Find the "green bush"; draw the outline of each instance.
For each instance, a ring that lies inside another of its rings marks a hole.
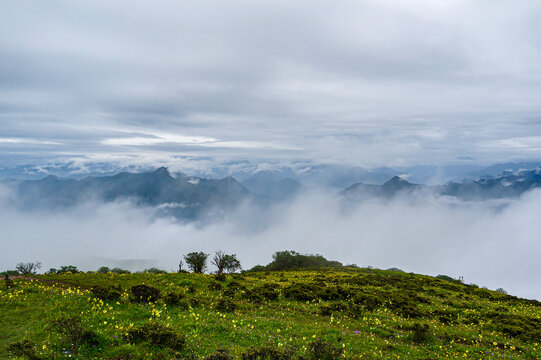
[[[100,286],[93,286],[91,289],[91,293],[97,298],[101,299],[102,300],[116,300],[120,298],[121,294],[121,289],[120,287],[114,288],[116,287],[111,287],[107,288]]]
[[[329,342],[321,339],[316,339],[310,343],[308,347],[309,351],[309,358],[315,360],[335,360],[341,357],[343,352],[343,348],[335,346]]]
[[[141,303],[155,302],[161,298],[161,294],[160,290],[153,287],[146,285],[143,284],[139,285],[132,286],[130,290],[131,294],[130,298],[132,302],[143,302]]]
[[[204,360],[233,360],[233,356],[231,355],[230,354],[228,350],[222,349],[218,349],[220,350],[217,350],[213,353],[204,358],[206,359]]]
[[[179,293],[173,292],[169,292],[163,297],[163,301],[168,305],[177,305],[181,302],[180,301],[184,296],[184,295]]]
[[[294,352],[292,348],[281,349],[271,346],[260,346],[256,347],[252,347],[244,351],[242,355],[242,360],[288,360],[293,359],[293,354]]]
[[[301,254],[294,251],[282,251],[274,253],[273,257],[273,261],[265,267],[267,270],[276,271],[292,269],[307,268],[336,267],[341,267],[342,263],[335,261],[330,261],[326,259],[321,255],[317,254]],[[254,271],[255,267],[251,269]]]
[[[40,358],[37,354],[35,344],[31,341],[27,339],[10,344],[7,349],[10,354],[17,357],[27,357],[31,360],[39,360]]]
[[[221,312],[234,312],[236,308],[236,303],[228,299],[220,299],[216,305],[216,310],[220,311]]]
[[[108,273],[112,270],[108,267],[104,266],[101,267],[95,272],[100,273]]]
[[[148,322],[137,328],[128,330],[127,334],[125,337],[128,342],[133,344],[146,343],[153,345],[166,347],[178,351],[182,351],[186,343],[185,336],[179,332],[169,327],[153,322]]]
[[[428,324],[423,324],[415,323],[408,329],[412,331],[412,333],[410,337],[413,342],[416,343],[420,344],[421,343],[425,343],[429,342],[432,338]]]
[[[52,326],[53,330],[60,334],[66,346],[77,348],[82,345],[95,346],[99,344],[103,341],[95,332],[88,330],[84,327],[80,318],[76,317],[63,317],[65,318],[60,318],[53,321]]]
[[[222,290],[222,284],[218,282],[213,282],[208,285],[209,290],[215,291],[219,291]]]
[[[154,267],[150,267],[152,268],[146,269],[144,271],[145,273],[156,274],[167,274],[167,271]]]
[[[123,269],[116,267],[110,270],[110,272],[114,274],[129,274],[132,273],[128,270]]]

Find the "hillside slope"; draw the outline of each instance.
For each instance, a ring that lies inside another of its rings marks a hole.
[[[473,286],[415,274],[367,269],[342,268],[338,269],[278,272],[254,272],[221,277],[201,274],[94,274],[38,275],[35,280],[15,279],[15,286],[8,289],[0,282],[0,354],[9,359],[8,346],[13,352],[25,348],[34,359],[250,359],[401,359],[490,358],[537,359],[541,357],[541,302],[522,299]],[[160,289],[160,294],[138,303],[131,287],[142,283]]]

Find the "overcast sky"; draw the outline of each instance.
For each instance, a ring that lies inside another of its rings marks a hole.
[[[125,157],[138,161],[151,161],[179,156],[211,159],[216,162],[239,159],[307,160],[344,163],[370,167],[465,161],[485,163],[522,159],[538,159],[541,155],[541,1],[472,0],[236,1],[55,1],[0,1],[0,162],[79,156],[102,160]]]

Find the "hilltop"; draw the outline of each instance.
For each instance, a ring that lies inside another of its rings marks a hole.
[[[7,354],[8,347],[13,351],[26,351],[26,358],[41,359],[301,359],[393,359],[492,358],[537,359],[541,357],[541,303],[465,284],[446,277],[437,278],[405,272],[345,267],[283,271],[255,271],[229,275],[213,275],[184,273],[138,274],[90,273],[35,276],[31,279],[16,278],[13,287],[5,288],[3,282],[0,294],[0,353]]]

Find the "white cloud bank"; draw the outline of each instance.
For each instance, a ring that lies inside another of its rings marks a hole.
[[[193,250],[211,252],[219,249],[237,253],[245,268],[270,262],[272,254],[276,251],[290,249],[302,252],[319,253],[330,259],[382,268],[397,267],[413,272],[433,275],[446,274],[455,277],[464,276],[464,281],[493,289],[503,287],[511,294],[523,297],[541,299],[541,281],[539,277],[539,260],[541,256],[541,244],[538,229],[538,215],[541,210],[541,190],[528,194],[504,207],[486,203],[459,204],[440,199],[424,200],[420,202],[397,200],[390,203],[367,202],[352,211],[345,212],[333,196],[321,194],[307,194],[291,204],[279,206],[263,214],[255,212],[248,204],[224,221],[204,227],[182,225],[166,219],[153,218],[153,210],[136,208],[127,203],[97,204],[83,206],[66,212],[56,213],[38,211],[22,212],[8,207],[3,200],[0,209],[1,269],[14,268],[17,262],[40,260],[44,265],[44,269],[72,264],[86,270],[95,269],[102,265],[115,266],[114,260],[148,259],[144,266],[154,265],[170,270],[176,269],[182,255]]]

